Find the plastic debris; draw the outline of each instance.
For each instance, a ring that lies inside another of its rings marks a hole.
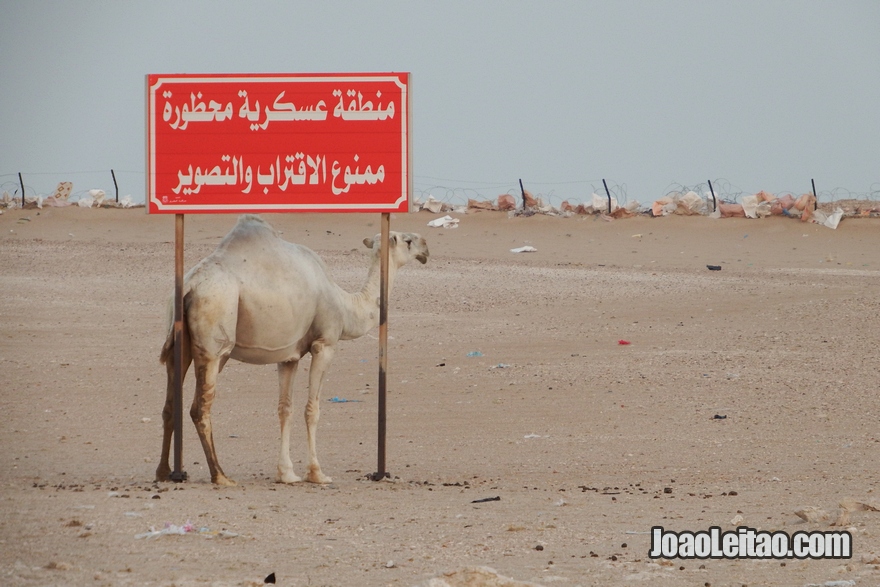
[[[630,345],[631,343],[631,342],[626,340],[620,339],[622,340],[618,340],[618,345]]]
[[[537,248],[530,246],[523,246],[521,247],[515,248],[510,250],[510,252],[515,253],[533,252],[537,252]]]
[[[437,227],[448,228],[457,228],[460,220],[447,215],[446,216],[432,220],[426,224],[430,227],[439,228]]]
[[[479,351],[470,351],[472,352],[468,352],[466,356],[469,357],[479,357],[483,356],[483,353]]]
[[[719,271],[722,269],[721,266],[715,265],[707,265],[707,268],[712,271]]]
[[[206,527],[196,527],[191,522],[187,521],[184,525],[178,525],[167,523],[160,531],[151,526],[150,531],[136,535],[134,539],[153,539],[168,535],[177,535],[196,534],[208,537],[213,537],[230,538],[239,536],[239,534],[224,530],[218,531],[212,531]]]
[[[336,403],[345,403],[360,402],[363,400],[357,400],[347,399],[341,398],[337,396],[333,396],[335,397],[330,398],[326,401]]]
[[[820,210],[813,211],[813,222],[835,230],[843,216],[844,212],[841,208],[837,207],[833,213],[827,214]]]
[[[276,577],[274,572],[271,572],[264,580],[264,584],[276,584]]]
[[[432,196],[429,195],[426,201],[421,204],[421,209],[429,211],[436,214],[442,212],[445,207],[443,203],[437,200]]]

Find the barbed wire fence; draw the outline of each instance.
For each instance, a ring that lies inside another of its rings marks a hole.
[[[624,208],[630,201],[638,201],[643,207],[662,197],[693,192],[704,198],[713,192],[718,202],[741,203],[743,196],[754,195],[762,190],[745,190],[722,177],[693,184],[670,183],[663,192],[647,198],[630,198],[626,184],[602,180],[604,179],[546,183],[522,181],[525,189],[548,205],[558,208],[565,201],[573,205],[591,203],[594,193],[603,199],[610,195]],[[493,201],[503,194],[512,195],[518,202],[521,195],[519,181],[485,183],[417,177],[414,188],[415,199],[424,202],[429,196],[451,206],[467,204],[468,200]],[[865,193],[841,187],[816,191],[819,203],[830,204],[846,201],[880,202],[880,182],[874,182]],[[795,198],[812,190],[808,188],[798,191],[782,191],[773,194],[778,197],[791,194]]]
[[[631,198],[626,184],[602,178],[559,182],[532,182],[523,177],[523,187],[546,205],[558,208],[566,201],[573,206],[591,203],[594,193],[603,199],[610,195],[622,207],[636,201],[645,206],[662,197],[693,192],[704,198],[710,193],[709,180],[718,202],[741,203],[742,197],[754,194],[761,190],[744,189],[725,178],[717,178],[692,184],[676,183],[669,184],[662,193]],[[135,202],[144,202],[145,171],[105,169],[90,171],[0,173],[0,195],[6,193],[21,201],[23,184],[25,198],[51,195],[60,181],[70,181],[75,185],[69,200],[75,201],[85,196],[93,189],[103,189],[110,198],[129,194]],[[521,198],[520,179],[492,182],[460,180],[415,175],[413,198],[424,203],[429,197],[453,207],[467,205],[468,201],[493,202],[501,195],[508,194],[519,203]],[[817,190],[816,197],[821,204],[831,204],[846,201],[880,202],[880,180],[870,185],[867,191],[861,192],[842,187]],[[801,190],[777,192],[773,195],[779,197],[789,194],[795,197],[810,192],[810,188]]]

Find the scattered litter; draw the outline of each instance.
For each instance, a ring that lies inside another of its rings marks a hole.
[[[621,339],[619,340],[618,341],[618,345],[630,345],[631,343],[632,342],[625,340]]]
[[[124,516],[127,517],[132,518],[143,517],[143,514],[137,512],[129,511],[124,513]]]
[[[134,539],[149,539],[158,538],[165,535],[175,535],[196,534],[208,537],[212,537],[231,538],[239,536],[239,534],[225,530],[217,531],[212,531],[206,527],[196,527],[189,521],[182,525],[178,526],[167,522],[162,530],[157,530],[153,527],[147,532],[136,535]]]
[[[483,356],[483,353],[479,351],[470,351],[472,352],[468,352],[466,356],[469,357],[479,357]]]
[[[361,402],[364,400],[356,400],[339,398],[338,396],[333,396],[335,397],[330,398],[326,401],[336,403],[346,403],[357,402]]]
[[[396,566],[393,560],[389,560],[385,565],[385,568],[395,568]]]
[[[711,271],[721,271],[722,267],[717,265],[707,265],[707,268]]]
[[[422,203],[420,207],[421,210],[426,210],[436,214],[439,213],[445,209],[448,209],[445,204],[437,200],[432,196],[429,195],[426,202]]]
[[[523,247],[513,248],[515,249],[510,249],[510,252],[515,253],[533,252],[537,252],[537,248],[530,246],[521,246]]]
[[[147,417],[142,417],[144,418],[141,418],[142,423],[147,423],[151,422],[151,418]]]
[[[435,228],[439,227],[446,228],[457,228],[460,220],[447,215],[446,216],[432,220],[427,225]]]
[[[470,503],[483,503],[487,502],[500,501],[502,497],[498,496],[494,496],[496,497],[491,497],[474,500]]]
[[[727,419],[727,415],[723,415],[715,414],[712,419],[719,420]]]
[[[642,234],[635,234],[630,238],[641,238],[642,236]]]
[[[805,587],[854,587],[857,583],[853,580],[834,580],[819,584],[806,584]]]
[[[842,209],[838,207],[833,213],[827,214],[820,210],[813,211],[813,222],[827,227],[832,229],[836,229],[844,213]]]
[[[492,367],[489,368],[491,369],[503,369],[510,368],[509,364],[502,363],[498,363],[498,364]]]
[[[741,524],[742,523],[744,519],[742,515],[738,514],[732,518],[730,522],[732,526],[737,526]]]
[[[525,439],[536,438],[549,438],[549,436],[543,436],[536,434],[532,433],[524,436]]]
[[[264,579],[264,584],[274,584],[276,583],[276,579],[275,574],[276,573],[272,572]]]

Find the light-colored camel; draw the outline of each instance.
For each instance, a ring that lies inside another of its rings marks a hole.
[[[360,337],[379,324],[380,262],[380,236],[362,241],[374,252],[365,286],[357,293],[346,292],[329,277],[323,261],[309,248],[283,241],[267,222],[256,216],[244,214],[214,252],[188,272],[184,281],[183,375],[194,362],[197,388],[190,412],[205,453],[213,482],[220,485],[235,485],[221,470],[215,451],[210,414],[218,374],[229,358],[252,364],[277,363],[279,382],[278,412],[282,437],[276,480],[287,483],[298,482],[290,456],[292,384],[300,358],[311,352],[308,398],[305,413],[308,448],[307,482],[328,483],[332,480],[322,473],[316,453],[316,429],[320,413],[319,399],[323,377],[335,353],[337,342]],[[162,452],[155,479],[162,481],[170,479],[169,455],[173,429],[173,335],[170,331],[159,358],[166,365],[168,376],[167,396],[163,413],[164,432]],[[397,270],[412,258],[426,264],[429,252],[425,241],[419,234],[390,232],[389,291]]]

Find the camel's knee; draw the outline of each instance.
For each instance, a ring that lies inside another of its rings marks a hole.
[[[173,415],[173,403],[169,398],[166,402],[164,407],[162,411],[162,415],[163,421],[166,425],[172,421]]]
[[[318,401],[309,400],[306,405],[304,414],[305,418],[307,424],[312,424],[317,423],[320,417],[320,406]]]

